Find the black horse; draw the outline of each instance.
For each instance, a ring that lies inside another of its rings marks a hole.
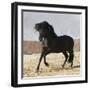
[[[55,32],[54,33],[54,28],[49,23],[45,21],[43,21],[43,22],[35,24],[35,28],[39,33],[39,39],[42,43],[42,51],[39,61],[37,68],[37,72],[39,70],[40,64],[42,60],[42,58],[44,58],[44,62],[46,66],[50,66],[49,65],[46,61],[46,55],[48,55],[50,53],[58,53],[62,52],[64,54],[65,58],[65,60],[62,66],[64,68],[66,62],[69,61],[67,62],[71,63],[71,68],[73,66],[73,62],[74,54],[73,49],[74,45],[74,41],[72,37],[65,35],[61,36],[57,36]]]

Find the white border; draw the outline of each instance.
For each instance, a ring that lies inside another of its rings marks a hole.
[[[81,9],[76,9],[62,8],[58,8],[44,7],[29,6],[18,6],[18,84],[27,84],[38,83],[53,82],[59,82],[68,81],[72,81],[85,80],[85,10]],[[25,79],[21,79],[21,11],[22,9],[31,10],[41,10],[45,11],[43,10],[48,11],[48,10],[51,11],[59,11],[74,12],[81,12],[82,13],[81,22],[80,37],[81,38],[80,41],[81,45],[80,48],[81,46],[80,51],[80,62],[81,60],[80,66],[81,70],[80,68],[80,76],[74,76],[76,77],[68,76],[69,77],[65,76],[58,76],[55,78],[51,76],[53,78],[44,78],[38,77],[37,79],[33,78],[34,79],[27,79],[29,80]]]

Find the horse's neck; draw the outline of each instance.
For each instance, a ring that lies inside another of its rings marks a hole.
[[[44,37],[44,41],[47,41],[47,43],[53,42],[54,37]]]
[[[45,37],[50,40],[54,39],[58,37],[55,33],[51,33],[53,34],[48,35],[48,37]]]
[[[55,32],[51,32],[49,36],[51,38],[57,38],[57,36]]]

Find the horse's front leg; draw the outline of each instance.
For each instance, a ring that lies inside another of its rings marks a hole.
[[[44,63],[46,66],[50,66],[49,65],[46,61],[46,57],[50,52],[46,47],[44,57]]]
[[[42,52],[40,57],[39,62],[37,68],[37,73],[39,70],[40,64],[44,55],[44,52]]]
[[[44,63],[46,66],[50,66],[49,65],[46,61],[46,55],[44,55]]]

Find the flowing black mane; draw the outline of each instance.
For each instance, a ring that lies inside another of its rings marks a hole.
[[[54,29],[52,25],[50,25],[49,28],[48,32],[48,36],[55,37],[57,37],[56,32],[55,34]]]
[[[71,68],[73,64],[73,59],[74,55],[73,50],[74,45],[74,41],[72,37],[65,35],[61,36],[57,36],[55,32],[54,33],[54,29],[53,26],[48,23],[47,21],[43,21],[43,22],[35,24],[35,28],[39,33],[39,39],[42,43],[42,50],[40,59],[37,67],[37,72],[39,69],[39,67],[42,59],[44,56],[44,62],[46,66],[50,66],[49,65],[46,61],[46,55],[48,55],[50,53],[58,53],[62,52],[64,54],[65,58],[64,64],[62,66],[63,68],[66,63],[67,60],[70,64],[71,62]],[[69,52],[69,56],[68,54]]]

